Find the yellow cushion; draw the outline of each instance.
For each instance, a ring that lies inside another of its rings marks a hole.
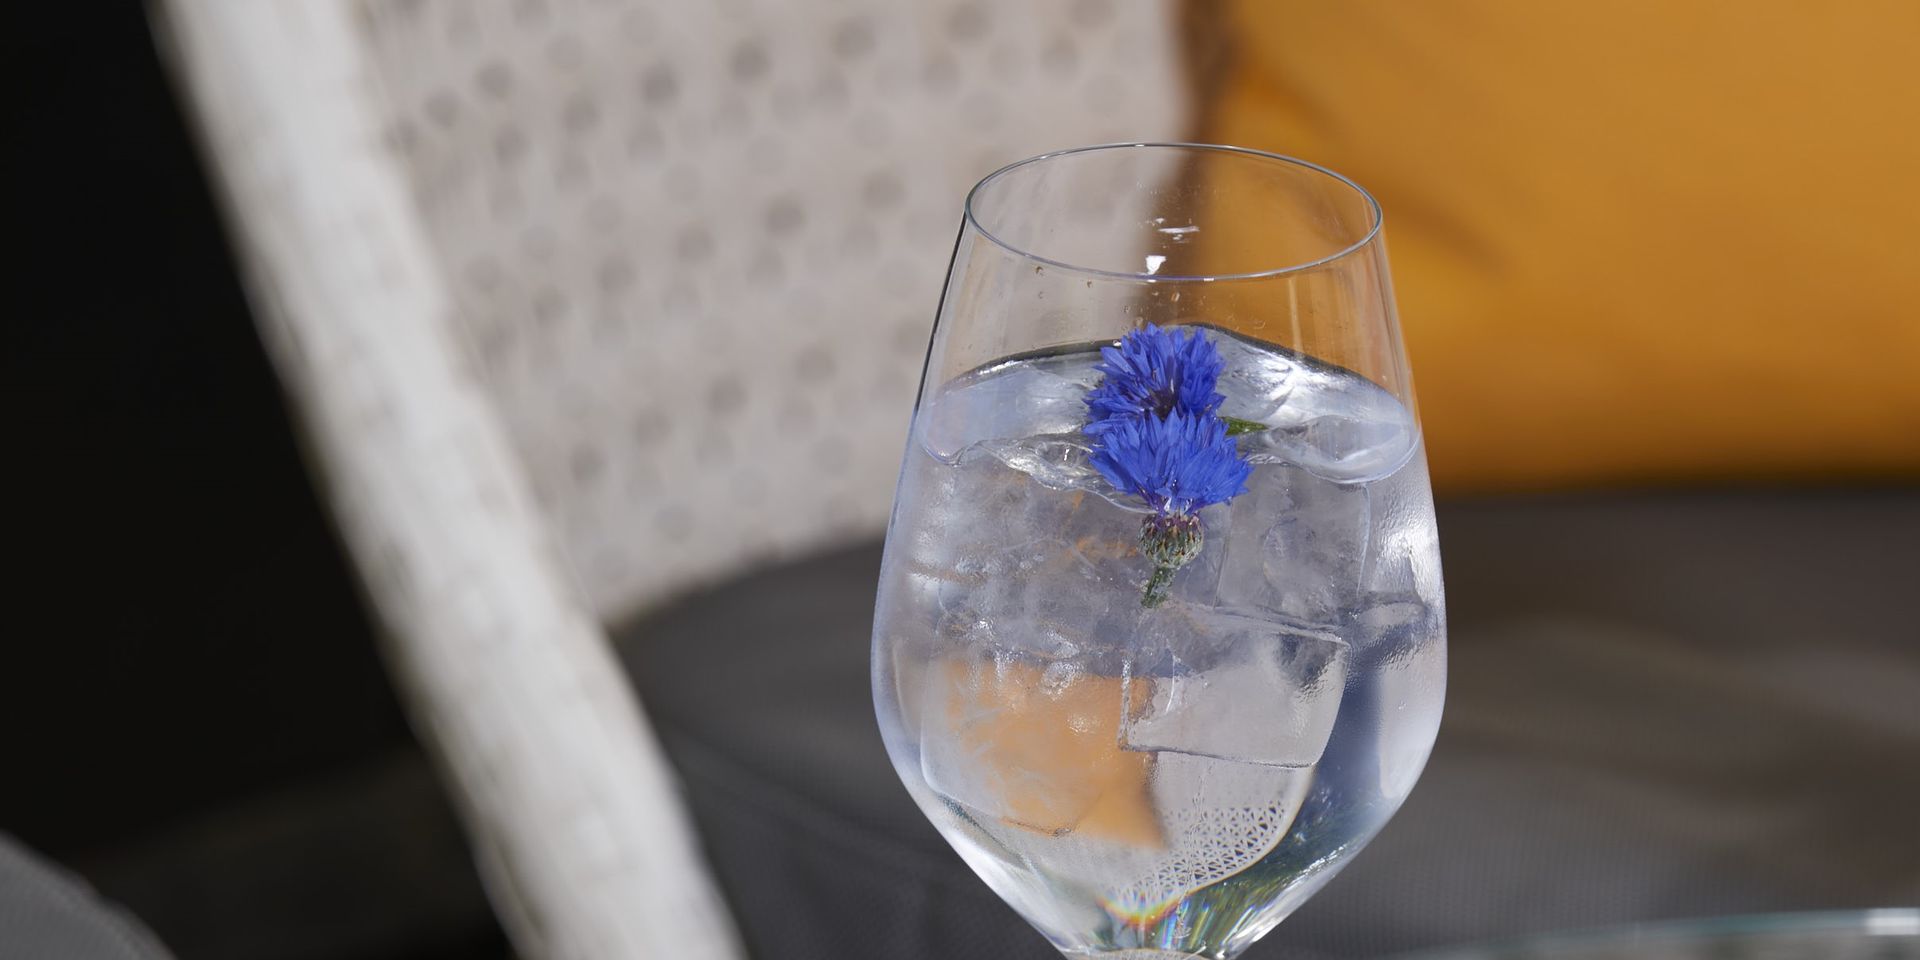
[[[1446,490],[1557,486],[1605,481],[1920,475],[1920,74],[1920,3],[1914,0],[1517,2],[1513,0],[1228,0],[1226,77],[1202,113],[1203,139],[1263,148],[1326,164],[1370,188],[1385,207],[1392,262],[1436,480]]]

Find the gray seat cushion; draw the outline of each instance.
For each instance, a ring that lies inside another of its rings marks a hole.
[[[79,878],[33,854],[4,834],[0,834],[0,960],[169,960],[170,956],[157,939],[129,914],[100,897]]]
[[[1870,493],[1622,496],[1444,504],[1440,519],[1450,601],[1452,653],[1448,709],[1434,757],[1412,799],[1365,854],[1247,956],[1366,956],[1440,944],[1655,918],[1920,903],[1920,623],[1910,606],[1920,581],[1920,494]],[[879,550],[869,545],[763,573],[689,600],[621,634],[622,651],[687,787],[713,861],[756,955],[767,958],[1054,957],[1052,950],[982,886],[926,823],[899,784],[882,749],[869,705],[867,646]]]

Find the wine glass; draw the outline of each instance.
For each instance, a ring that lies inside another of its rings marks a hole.
[[[1068,956],[1233,957],[1298,907],[1368,842],[1411,790],[1435,739],[1445,685],[1444,603],[1428,473],[1390,287],[1379,206],[1353,182],[1313,164],[1245,149],[1191,144],[1120,144],[1065,151],[1016,163],[985,178],[970,193],[929,351],[889,528],[878,594],[872,664],[878,722],[899,775],[924,813],[986,883]]]

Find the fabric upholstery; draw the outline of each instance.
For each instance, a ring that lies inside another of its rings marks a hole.
[[[1172,138],[1184,129],[1185,88],[1176,64],[1171,3],[1105,0],[1036,5],[1016,0],[683,3],[661,0],[367,1],[362,22],[391,114],[382,120],[459,311],[458,319],[555,530],[601,615],[628,615],[676,589],[729,574],[747,563],[874,534],[882,523],[966,189],[996,167],[1037,153],[1091,142]]]

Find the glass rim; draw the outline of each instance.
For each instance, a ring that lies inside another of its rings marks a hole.
[[[1319,164],[1263,150],[1223,144],[1176,141],[1124,141],[1069,148],[1040,154],[1010,163],[986,175],[967,192],[964,205],[964,222],[996,246],[1022,259],[1088,276],[1148,283],[1237,281],[1275,278],[1322,267],[1345,258],[1369,246],[1380,236],[1384,223],[1384,211],[1372,194],[1348,177]],[[1204,275],[1161,275],[1129,271],[1115,271],[1079,265],[1043,256],[1005,241],[983,224],[976,213],[976,202],[984,189],[1000,178],[1026,166],[1070,156],[1104,151],[1132,149],[1199,151],[1233,154],[1302,168],[1324,176],[1352,190],[1365,201],[1370,214],[1370,225],[1361,237],[1339,250],[1312,260],[1259,271]]]

